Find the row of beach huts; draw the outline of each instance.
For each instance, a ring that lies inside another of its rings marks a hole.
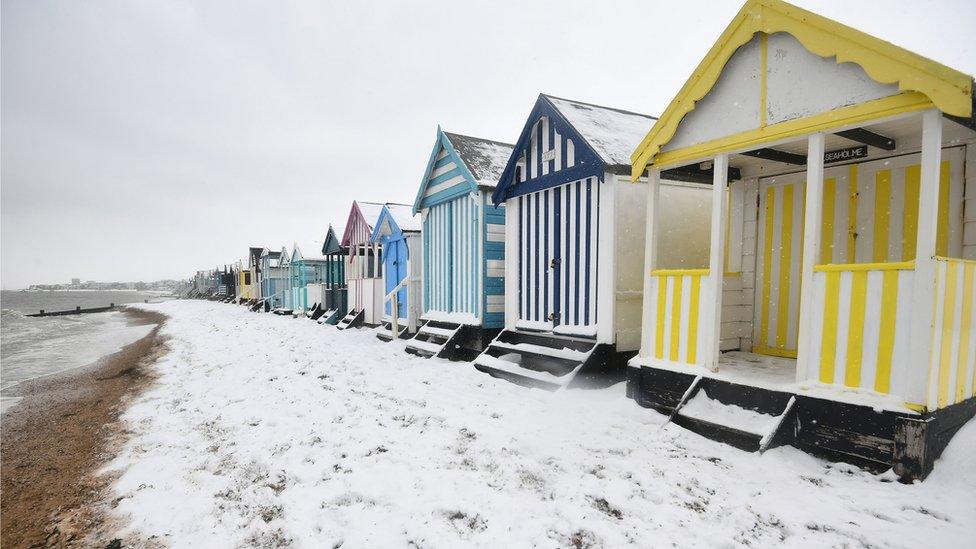
[[[470,363],[487,374],[533,388],[600,387],[626,380],[627,396],[693,431],[754,452],[786,443],[821,456],[894,472],[904,479],[924,478],[954,433],[976,413],[976,130],[973,77],[780,0],[748,0],[660,117],[540,94],[513,144],[438,130],[412,203],[353,201],[347,218],[314,237],[322,245],[250,249],[246,261],[200,274],[191,282],[194,296],[217,296],[262,311],[305,317],[340,330],[372,328],[381,340],[405,339],[407,353]]]

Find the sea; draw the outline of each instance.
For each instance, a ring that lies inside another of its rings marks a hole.
[[[106,355],[113,353],[147,335],[154,326],[130,326],[125,315],[120,312],[110,312],[50,317],[29,317],[25,315],[45,310],[52,311],[92,308],[165,299],[158,294],[133,291],[4,291],[0,292],[0,391],[0,413],[4,412],[20,399],[8,394],[10,389],[24,381],[91,364]]]

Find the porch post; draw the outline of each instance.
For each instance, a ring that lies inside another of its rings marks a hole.
[[[932,109],[922,113],[922,140],[918,218],[910,342],[910,357],[904,390],[905,400],[909,403],[927,405],[930,410],[936,407],[935,397],[929,398],[929,387],[934,387],[930,372],[936,272],[935,258],[937,237],[942,133],[942,118],[940,110]]]
[[[707,342],[709,346],[704,356],[704,366],[714,371],[718,370],[720,350],[721,330],[722,295],[724,275],[724,253],[726,202],[726,191],[728,176],[728,154],[718,154],[713,161],[713,178],[711,224],[709,273],[712,301],[702,309],[704,313],[701,320],[709,326]]]
[[[807,379],[810,366],[808,360],[810,349],[817,343],[811,340],[813,312],[816,305],[813,300],[813,268],[820,256],[823,188],[825,139],[824,133],[814,133],[808,137],[807,168],[803,241],[800,286],[800,302],[796,372],[796,380],[801,381]]]
[[[648,186],[646,207],[645,242],[645,257],[643,277],[641,339],[639,354],[642,358],[650,356],[650,334],[655,333],[650,324],[655,317],[652,313],[648,301],[652,292],[650,287],[651,277],[651,271],[655,269],[657,264],[657,239],[656,235],[659,217],[658,207],[660,200],[660,170],[652,168],[649,172],[647,182]]]

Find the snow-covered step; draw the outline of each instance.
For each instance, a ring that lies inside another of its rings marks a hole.
[[[708,397],[704,391],[700,391],[692,398],[678,411],[678,415],[724,426],[761,437],[771,429],[777,422],[777,416],[761,413],[732,404],[727,405]]]
[[[356,311],[351,311],[337,323],[336,327],[341,330],[349,328],[355,328],[361,326],[363,322],[364,310]]]
[[[427,341],[423,341],[412,339],[406,345],[407,351],[414,350],[421,352],[416,354],[422,354],[426,356],[436,356],[443,348],[443,344],[433,343]]]
[[[476,368],[493,376],[502,378],[527,386],[556,390],[569,385],[591,357],[596,346],[594,342],[543,334],[507,330],[501,332],[475,361]]]
[[[460,324],[425,319],[425,323],[411,339],[407,342],[406,349],[408,353],[424,357],[440,356],[445,349],[453,349],[454,339],[461,328]]]
[[[744,450],[762,452],[770,446],[777,431],[782,427],[796,400],[791,398],[785,408],[777,415],[757,411],[739,406],[733,403],[724,403],[708,396],[707,392],[696,387],[691,389],[692,394],[684,404],[678,406],[674,413],[673,421],[700,434],[718,439]]]
[[[336,310],[334,309],[330,309],[324,311],[322,315],[319,316],[316,322],[320,324],[325,324],[328,320],[331,317],[335,314]]]
[[[474,364],[478,369],[509,380],[518,382],[524,385],[529,385],[550,390],[556,390],[566,385],[572,379],[572,375],[557,376],[547,372],[534,370],[522,367],[515,361],[519,359],[520,355],[513,353],[499,357],[494,357],[484,353],[475,359]]]
[[[407,319],[398,319],[398,333],[394,335],[392,323],[389,317],[385,317],[380,325],[374,329],[377,338],[383,341],[391,341],[399,337],[403,337],[407,331],[408,323]]]
[[[420,334],[421,333],[440,337],[444,339],[448,339],[456,333],[458,329],[440,328],[429,326],[425,326],[419,329]]]
[[[515,351],[523,351],[538,354],[543,354],[559,358],[578,361],[584,361],[589,354],[586,352],[564,347],[564,348],[556,348],[528,343],[508,343],[499,341],[493,343],[493,346],[503,349],[507,349]]]

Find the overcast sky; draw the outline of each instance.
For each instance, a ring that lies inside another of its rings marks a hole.
[[[517,2],[226,2],[74,1],[2,0],[2,35],[2,284],[5,289],[70,280],[148,280],[189,277],[193,271],[244,258],[249,245],[277,248],[296,242],[320,243],[330,222],[343,226],[352,199],[412,202],[439,123],[448,131],[513,142],[539,92],[659,115],[742,4],[736,1]],[[976,1],[802,0],[795,3],[972,74],[976,72]]]

